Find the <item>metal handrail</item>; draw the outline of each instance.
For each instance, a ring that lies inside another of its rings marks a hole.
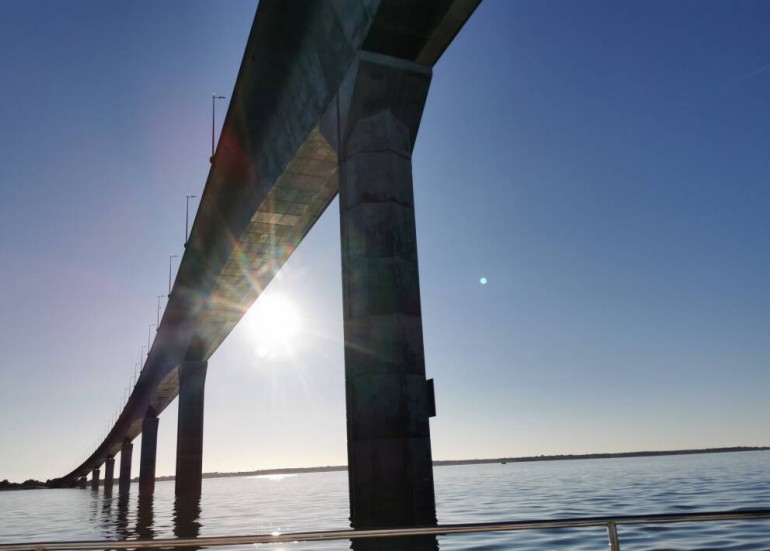
[[[150,549],[180,547],[215,547],[219,546],[322,541],[400,537],[431,536],[488,532],[521,531],[540,529],[591,527],[607,527],[611,551],[621,551],[616,527],[624,525],[661,524],[712,521],[727,521],[757,519],[770,519],[770,509],[752,509],[739,511],[672,514],[639,515],[503,522],[452,524],[409,528],[362,530],[341,530],[210,537],[143,540],[104,540],[0,544],[0,551],[58,551],[124,549]]]

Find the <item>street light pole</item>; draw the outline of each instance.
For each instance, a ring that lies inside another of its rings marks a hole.
[[[158,295],[157,313],[156,332],[159,328],[160,315],[161,307],[161,299],[166,297],[166,295]]]
[[[156,324],[149,324],[148,331],[148,337],[147,352],[148,358],[150,353],[151,333],[151,329],[156,326],[154,325]]]
[[[215,150],[215,101],[218,99],[226,99],[225,96],[217,96],[214,94],[212,94],[212,122],[211,145],[211,155],[210,162],[214,162],[213,161]]]
[[[195,198],[198,196],[194,195],[187,195],[186,198],[186,214],[185,233],[185,237],[184,246],[187,247],[188,240],[189,236],[188,228],[189,216],[189,199],[191,198]]]
[[[173,259],[178,257],[178,255],[170,255],[169,272],[169,282],[168,295],[170,298],[172,286],[172,273]]]

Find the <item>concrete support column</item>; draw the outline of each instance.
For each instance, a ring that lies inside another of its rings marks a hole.
[[[105,493],[111,493],[112,491],[114,475],[114,464],[115,462],[114,457],[108,457],[105,463],[105,468],[104,489]]]
[[[140,460],[139,489],[139,495],[150,495],[154,494],[155,479],[158,425],[159,419],[153,414],[149,414],[143,419],[142,428],[142,440]]]
[[[352,527],[359,529],[382,527],[429,525],[436,523],[429,420],[431,402],[425,372],[413,194],[411,156],[431,78],[431,68],[394,58],[362,52],[339,91],[336,117],[327,115],[326,128],[336,123],[335,141],[340,159],[340,221],[341,227],[349,488]]]
[[[123,495],[127,495],[130,489],[131,473],[132,451],[134,445],[130,442],[124,442],[121,448],[121,456],[119,480],[119,492]]]
[[[175,492],[177,496],[200,496],[201,492],[203,434],[204,404],[204,390],[207,367],[207,361],[187,361],[179,366],[179,395]]]
[[[91,486],[92,490],[96,491],[99,487],[100,477],[100,472],[99,468],[95,468],[92,472],[92,477]]]
[[[85,489],[87,486],[87,478],[84,476],[82,476],[78,481],[78,486],[83,489]]]

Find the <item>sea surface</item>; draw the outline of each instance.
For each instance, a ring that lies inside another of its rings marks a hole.
[[[436,467],[435,473],[438,520],[441,524],[615,515],[628,515],[770,508],[770,451],[735,453]],[[348,528],[347,474],[343,471],[294,475],[204,479],[202,501],[186,511],[174,506],[174,482],[158,482],[154,499],[140,504],[135,483],[127,500],[119,500],[116,489],[112,496],[86,489],[37,490],[0,492],[0,543],[58,540],[129,539],[248,534]],[[622,550],[719,550],[770,551],[770,519],[762,520],[619,527],[620,545]],[[518,533],[493,533],[438,536],[440,550],[608,550],[608,540],[605,528],[580,528]],[[350,542],[276,544],[240,547],[275,551],[349,549]]]

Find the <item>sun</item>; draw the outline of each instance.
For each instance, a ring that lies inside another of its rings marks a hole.
[[[293,302],[283,295],[274,293],[265,294],[258,298],[250,312],[248,322],[250,338],[253,339],[257,355],[262,358],[279,358],[289,356],[297,345],[297,338],[302,326],[301,317],[299,311]]]

